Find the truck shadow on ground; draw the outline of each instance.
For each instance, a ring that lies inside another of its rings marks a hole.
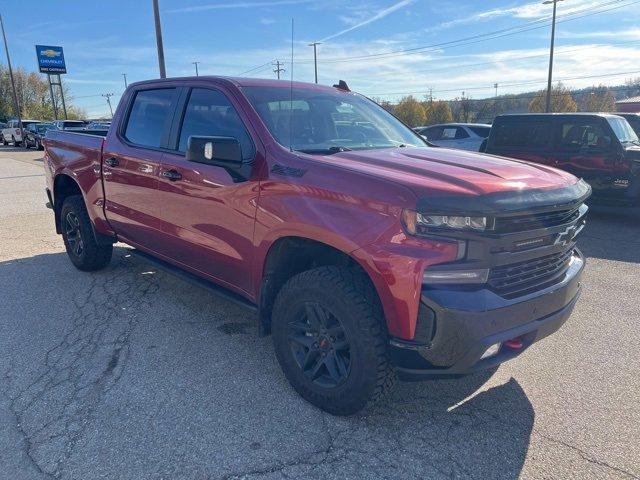
[[[27,285],[31,291],[52,290],[46,271],[55,276],[60,298],[53,302],[45,296],[33,296],[30,310],[43,318],[38,324],[40,337],[50,336],[53,346],[11,359],[11,372],[2,372],[12,386],[5,392],[29,449],[29,455],[42,470],[57,476],[118,475],[122,470],[108,471],[109,465],[141,464],[142,472],[191,471],[216,477],[282,473],[293,477],[476,478],[517,478],[524,464],[533,427],[534,409],[517,380],[483,389],[493,370],[457,380],[397,384],[391,395],[364,413],[348,418],[330,417],[303,401],[286,382],[274,359],[270,338],[256,338],[255,319],[243,310],[162,272],[157,272],[122,248],[116,248],[112,265],[102,272],[87,274],[75,271],[64,253],[42,255],[0,263],[0,280],[6,295],[20,299]],[[26,343],[31,335],[28,330],[20,334]],[[82,385],[94,385],[88,392]],[[24,318],[17,325],[28,325]]]
[[[597,258],[634,263],[640,263],[640,208],[618,207],[608,207],[596,205],[592,205],[588,214],[587,225],[578,242],[578,246],[587,257]]]

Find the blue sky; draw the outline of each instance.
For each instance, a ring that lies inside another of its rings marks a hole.
[[[432,88],[434,98],[451,99],[464,92],[476,99],[494,95],[493,83],[499,83],[499,93],[513,93],[544,88],[548,58],[550,5],[522,0],[487,0],[483,1],[373,0],[349,1],[331,0],[160,0],[168,76],[194,75],[193,61],[199,61],[200,74],[235,75],[250,70],[247,76],[274,77],[272,60],[285,61],[286,77],[290,75],[291,21],[294,17],[294,79],[313,82],[312,49],[306,45],[314,40],[324,42],[318,48],[320,83],[331,84],[344,78],[355,91],[392,100],[410,92],[421,98]],[[69,87],[76,103],[94,117],[109,111],[101,93],[114,92],[116,102],[124,88],[122,73],[126,73],[129,82],[158,77],[151,0],[114,0],[89,2],[77,0],[37,1],[29,3],[30,13],[21,2],[7,2],[2,10],[14,65],[36,70],[35,44],[63,45],[68,71],[63,80]],[[564,0],[558,4],[557,56],[554,77],[573,87],[623,83],[626,77],[640,77],[640,0]]]

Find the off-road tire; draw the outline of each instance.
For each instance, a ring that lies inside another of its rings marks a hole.
[[[286,377],[293,387],[305,400],[334,415],[351,415],[365,408],[383,396],[394,385],[395,375],[388,355],[386,325],[380,302],[374,289],[363,272],[343,267],[325,266],[303,272],[290,279],[278,293],[272,313],[272,332],[276,355]],[[350,364],[349,371],[342,383],[332,387],[319,386],[308,378],[297,361],[289,338],[291,322],[299,320],[300,311],[310,304],[320,305],[342,324],[349,346]]]
[[[113,249],[113,245],[102,245],[98,244],[95,238],[92,225],[82,196],[78,195],[74,195],[66,198],[62,206],[60,218],[62,235],[67,253],[74,266],[80,270],[85,271],[96,271],[105,267],[111,260]],[[77,248],[77,240],[75,233],[69,230],[74,223],[79,234],[79,239],[82,244],[80,249]]]

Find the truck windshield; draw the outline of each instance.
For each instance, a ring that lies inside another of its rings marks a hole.
[[[243,91],[277,142],[283,146],[307,153],[330,154],[347,150],[359,150],[408,146],[426,146],[425,142],[416,134],[389,113],[372,101],[355,93],[298,88],[292,90],[288,87],[244,87]]]
[[[623,143],[638,143],[639,141],[638,137],[626,119],[619,117],[607,117],[607,120],[611,126],[619,140]]]

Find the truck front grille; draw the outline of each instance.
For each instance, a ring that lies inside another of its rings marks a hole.
[[[579,206],[572,209],[539,213],[507,217],[500,217],[496,218],[495,231],[501,233],[509,233],[527,231],[536,229],[553,227],[565,224],[576,220],[580,215]]]
[[[488,283],[491,289],[505,298],[514,298],[546,287],[556,282],[566,272],[569,266],[575,250],[571,249],[567,251],[530,260],[491,269],[489,276]]]

